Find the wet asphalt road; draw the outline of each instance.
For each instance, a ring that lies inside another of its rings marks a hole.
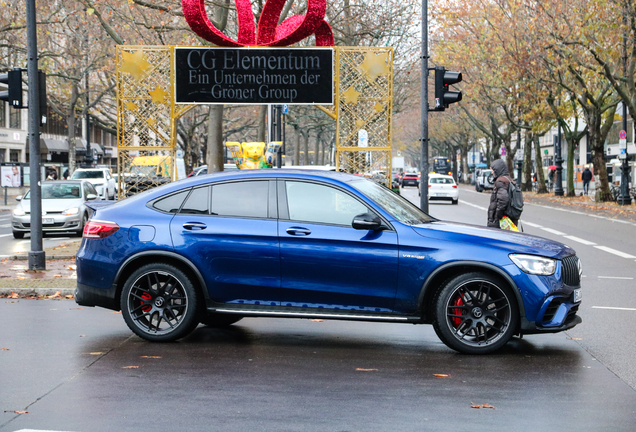
[[[71,301],[3,299],[0,305],[1,342],[0,349],[0,431],[30,429],[76,431],[143,431],[147,430],[230,431],[353,431],[490,430],[632,431],[636,422],[636,392],[565,334],[528,336],[511,342],[498,354],[486,356],[463,356],[443,346],[430,326],[285,319],[246,319],[225,330],[200,327],[186,339],[173,344],[152,344],[131,335],[120,314],[102,309],[79,308]],[[490,404],[492,408],[471,409],[471,405]]]

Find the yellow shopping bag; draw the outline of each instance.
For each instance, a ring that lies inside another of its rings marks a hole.
[[[500,228],[502,229],[509,230],[517,232],[519,232],[519,230],[509,217],[505,216],[500,220]]]

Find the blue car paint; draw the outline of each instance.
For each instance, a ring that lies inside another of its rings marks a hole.
[[[122,264],[136,254],[154,251],[172,252],[192,262],[203,276],[210,298],[217,303],[238,303],[390,312],[407,315],[418,313],[423,288],[439,266],[468,261],[496,269],[512,281],[520,299],[522,315],[529,321],[538,323],[551,298],[571,296],[573,288],[562,284],[560,276],[560,262],[553,276],[532,276],[521,271],[509,259],[509,253],[523,253],[551,257],[558,259],[574,254],[573,250],[562,244],[538,237],[469,225],[438,221],[416,226],[405,225],[395,220],[381,208],[351,186],[352,176],[338,173],[328,174],[288,170],[276,172],[274,177],[324,182],[354,194],[388,222],[389,230],[371,234],[348,227],[302,225],[312,231],[313,238],[299,238],[286,235],[286,228],[299,225],[287,220],[255,220],[235,218],[207,217],[214,220],[205,247],[198,243],[202,233],[181,229],[182,222],[193,217],[163,214],[146,206],[148,202],[175,191],[212,182],[244,178],[273,178],[272,171],[218,173],[185,179],[156,188],[107,207],[97,206],[94,219],[115,221],[120,227],[119,231],[106,239],[84,239],[77,257],[79,286],[100,290],[111,289]],[[129,241],[139,234],[131,233],[141,222],[156,227],[156,236],[150,241]],[[549,326],[557,327],[563,323],[564,315],[575,304],[564,302],[563,311],[559,311]]]

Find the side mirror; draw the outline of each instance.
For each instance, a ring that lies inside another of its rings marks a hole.
[[[15,198],[17,202],[18,200],[18,202],[20,201],[24,198],[22,197],[24,196],[20,195]]]
[[[97,199],[98,197],[97,195],[93,194],[88,194],[86,197],[86,198],[88,201]]]
[[[372,213],[368,212],[355,216],[352,222],[352,228],[359,230],[370,230],[375,231],[384,229],[381,219],[376,215]]]

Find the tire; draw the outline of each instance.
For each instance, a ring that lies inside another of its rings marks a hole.
[[[478,184],[476,184],[476,191],[481,193],[483,190],[483,188]]]
[[[16,239],[23,239],[25,234],[24,232],[13,231],[12,233],[15,240]]]
[[[75,232],[75,235],[78,237],[82,237],[83,235],[84,226],[85,226],[88,220],[88,218],[87,214],[83,214],[79,229]]]
[[[120,300],[121,311],[126,323],[133,332],[144,339],[155,342],[171,342],[186,336],[193,331],[199,322],[198,316],[199,300],[195,287],[186,274],[172,265],[161,263],[152,263],[143,266],[128,277],[123,288]]]
[[[505,282],[499,278],[480,272],[472,272],[457,276],[446,281],[435,296],[434,307],[433,326],[439,338],[450,348],[465,354],[487,354],[495,351],[504,346],[517,331],[519,319],[519,312],[516,300],[511,290]]]
[[[458,203],[458,199],[453,199],[452,202],[453,205],[457,205]]]
[[[200,323],[207,326],[212,327],[226,327],[231,325],[241,320],[243,316],[231,314],[209,313],[200,318]]]

